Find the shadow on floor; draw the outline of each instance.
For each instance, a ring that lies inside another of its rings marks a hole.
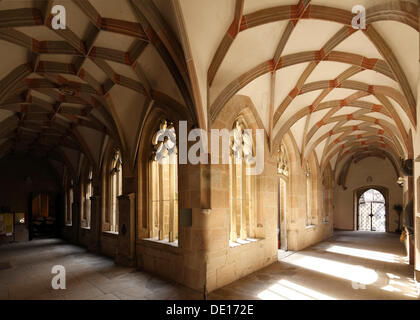
[[[387,233],[357,232],[336,232],[334,236],[328,240],[301,251],[288,255],[280,255],[280,261],[222,288],[217,290],[210,294],[210,299],[247,299],[292,300],[365,299],[419,299],[418,291],[413,278],[413,267],[408,264],[404,246],[400,243],[398,235]]]

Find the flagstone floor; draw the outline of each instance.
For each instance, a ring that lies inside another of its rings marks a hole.
[[[408,264],[405,248],[396,234],[386,233],[360,232],[336,232],[332,238],[304,250],[293,253],[288,256],[281,255],[280,261],[222,288],[215,291],[209,296],[213,299],[244,299],[315,300],[319,299],[346,300],[356,299],[360,300],[371,299],[419,299],[418,290],[413,279],[413,267]]]
[[[280,261],[209,294],[210,299],[419,299],[417,289],[412,278],[413,271],[412,266],[408,265],[404,248],[397,235],[384,233],[336,232],[332,238],[302,251],[279,255]],[[58,239],[45,239],[28,242],[0,246],[0,299],[93,299],[97,300],[136,299],[171,299],[182,300],[203,299],[203,294],[135,269],[118,266],[109,258],[87,252],[84,248],[70,244]],[[54,276],[51,272],[53,265],[63,265],[66,269],[66,290],[53,290],[50,282]]]
[[[144,272],[131,268],[118,266],[109,258],[88,252],[83,248],[70,244],[58,239],[47,239],[43,240],[35,240],[31,242],[0,246],[0,299],[54,299],[85,300],[89,299],[102,300],[142,300],[151,299],[155,300],[166,299],[201,299],[203,295],[192,290],[171,282],[166,281]],[[54,276],[51,272],[53,265],[63,265],[66,270],[66,290],[54,290],[51,285],[51,281]],[[1,267],[3,262],[5,267]]]

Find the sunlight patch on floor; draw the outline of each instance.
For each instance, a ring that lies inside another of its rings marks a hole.
[[[345,246],[332,245],[332,246],[326,249],[325,251],[339,254],[348,255],[361,258],[386,262],[393,263],[403,263],[407,264],[408,262],[407,258],[393,254],[370,250],[354,248],[345,247]]]
[[[385,286],[381,287],[381,289],[385,291],[392,292],[404,293],[405,296],[410,297],[417,298],[419,297],[419,293],[414,281],[413,279],[407,278],[406,279],[409,283],[408,285],[402,281],[401,277],[398,276],[391,273],[386,273],[386,274],[389,279],[389,283]]]
[[[367,285],[372,284],[378,280],[378,274],[374,270],[360,266],[338,262],[327,259],[310,256],[307,256],[303,253],[299,253],[292,256],[294,258],[286,262],[291,264],[305,269],[314,271],[322,273],[331,276],[343,279],[348,280],[361,284]]]
[[[279,282],[273,285],[267,289],[258,294],[258,297],[263,300],[334,300],[336,299],[304,286],[295,283],[287,280],[280,280]]]
[[[279,262],[266,270],[260,271],[261,277],[239,280],[231,286],[226,286],[229,290],[229,298],[236,295],[243,298],[255,297],[265,300],[334,300],[373,299],[378,300],[401,299],[419,299],[418,289],[412,275],[413,271],[406,258],[406,252],[398,237],[392,234],[380,234],[345,232],[336,232],[336,237],[299,251],[290,254],[282,250],[278,250]],[[241,286],[241,282],[245,283],[246,289]],[[220,294],[217,298],[223,297],[223,290]]]

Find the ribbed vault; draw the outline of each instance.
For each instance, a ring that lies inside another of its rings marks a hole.
[[[96,169],[100,166],[107,143],[112,143],[121,148],[129,166],[134,167],[138,141],[146,116],[154,104],[163,104],[178,109],[185,109],[195,118],[190,82],[183,50],[176,34],[171,25],[175,18],[161,2],[129,0],[114,1],[88,0],[12,1],[0,1],[0,55],[2,62],[0,69],[0,156],[11,153],[31,153],[60,161],[76,171],[82,153]],[[67,25],[65,30],[54,30],[51,25],[53,17],[51,12],[54,5],[64,5]]]
[[[117,1],[87,0],[14,1],[2,0],[0,4],[0,39],[2,64],[0,70],[0,155],[18,152],[35,152],[53,157],[76,167],[82,153],[94,164],[99,166],[107,143],[114,143],[122,148],[125,157],[133,168],[144,121],[156,102],[187,111],[198,125],[204,128],[211,124],[229,100],[237,94],[250,96],[270,140],[271,151],[275,152],[284,134],[290,131],[296,142],[303,162],[314,152],[323,170],[329,163],[335,172],[348,158],[359,154],[387,154],[397,167],[399,158],[413,157],[412,133],[416,128],[416,108],[418,65],[418,4],[416,0],[199,0],[121,0]],[[67,8],[67,30],[51,29],[51,7],[58,3]],[[361,4],[367,8],[367,28],[362,30],[352,29],[352,6]]]
[[[214,120],[227,102],[236,94],[248,95],[252,99],[269,136],[272,152],[276,151],[284,134],[290,131],[295,139],[300,151],[302,163],[314,152],[323,170],[330,163],[334,171],[350,158],[355,160],[359,154],[385,157],[391,160],[395,167],[399,167],[399,158],[413,157],[411,132],[417,128],[416,115],[418,44],[418,3],[414,0],[401,1],[389,0],[356,1],[310,0],[266,0],[262,1],[238,0],[223,3],[211,4],[205,1],[200,5],[213,14],[213,18],[199,17],[208,40],[207,50],[214,52],[207,61],[204,54],[196,54],[195,58],[206,66],[208,113],[210,123]],[[361,4],[367,9],[366,29],[355,30],[351,24],[353,18],[352,7]],[[187,7],[194,6],[192,1],[182,1],[187,21],[193,17]],[[199,33],[195,31],[187,28],[192,43],[199,45]],[[218,34],[210,32],[212,28],[217,29]]]

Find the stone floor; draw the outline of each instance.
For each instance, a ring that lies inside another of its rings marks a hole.
[[[72,245],[57,239],[46,239],[4,246],[0,246],[0,299],[54,299],[85,300],[89,299],[100,300],[141,300],[152,299],[156,300],[165,299],[201,299],[203,295],[174,283],[162,280],[144,272],[140,272],[132,268],[118,266],[109,258],[87,252],[84,248]],[[54,276],[51,272],[53,265],[63,265],[66,269],[66,290],[53,290],[50,282]]]
[[[283,258],[278,262],[229,285],[213,292],[210,297],[214,299],[279,299],[283,300],[342,299],[419,299],[418,291],[413,280],[413,268],[408,263],[404,246],[400,243],[398,235],[383,233],[359,232],[336,232],[334,236],[328,240],[306,249],[292,254]]]
[[[289,254],[281,254],[281,261],[248,276],[210,294],[208,299],[418,299],[417,292],[412,276],[412,267],[407,264],[404,248],[396,235],[380,233],[338,232],[329,240],[302,251]],[[4,246],[0,246],[0,299],[171,299],[202,299],[202,294],[179,285],[131,268],[116,266],[111,259],[86,252],[86,250],[57,239],[48,239]],[[66,290],[52,290],[50,281],[54,275],[51,271],[53,265],[62,265],[66,267]]]

